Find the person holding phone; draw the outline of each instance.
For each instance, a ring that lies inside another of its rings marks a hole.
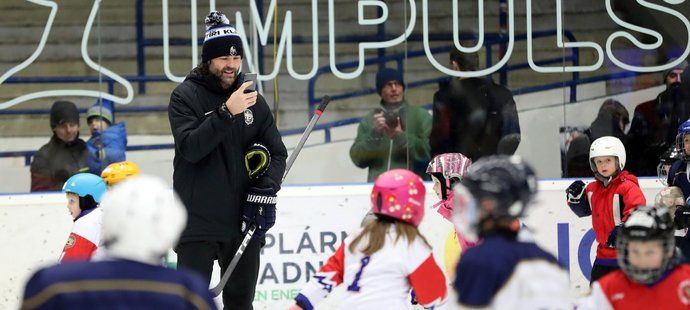
[[[214,11],[206,17],[206,34],[202,49],[201,62],[171,94],[168,114],[175,145],[173,187],[186,207],[189,215],[186,226],[175,249],[178,256],[178,266],[198,272],[210,282],[214,259],[218,260],[223,273],[240,245],[247,227],[256,224],[258,228],[223,291],[223,305],[229,309],[251,309],[258,274],[260,249],[265,242],[264,235],[275,221],[275,196],[280,187],[286,163],[287,152],[265,99],[256,90],[256,74],[252,82],[240,71],[243,57],[243,46],[241,38],[222,13]],[[248,172],[244,162],[259,162],[263,167],[254,167]],[[249,158],[260,153],[262,160],[253,161]],[[268,198],[256,200],[256,196]]]

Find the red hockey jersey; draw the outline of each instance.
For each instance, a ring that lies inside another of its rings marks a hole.
[[[350,252],[348,248],[351,241],[358,233],[347,238],[296,298],[305,308],[310,309],[326,297],[337,286],[341,284],[347,285],[347,291],[340,305],[340,309],[405,309],[410,307],[410,289],[414,289],[418,303],[426,308],[439,305],[446,301],[447,293],[447,285],[445,276],[433,257],[431,249],[421,238],[416,238],[410,245],[404,236],[395,241],[395,227],[390,227],[385,246],[370,256],[366,256],[359,251]],[[366,244],[366,238],[357,245]]]
[[[101,243],[101,233],[102,211],[99,207],[92,209],[83,211],[74,223],[73,229],[64,248],[63,252],[60,259],[61,262],[72,261],[88,261]]]
[[[597,258],[604,259],[616,259],[616,249],[606,246],[607,239],[614,227],[621,224],[625,220],[632,210],[638,206],[646,204],[646,200],[639,186],[637,177],[624,170],[621,172],[606,186],[599,180],[589,183],[586,187],[586,193],[592,212],[592,223],[598,244],[597,249]]]
[[[598,281],[594,283],[591,295],[581,302],[578,308],[593,309],[690,309],[690,266],[683,264],[676,267],[661,281],[653,285],[649,286],[632,281],[620,270],[615,271],[606,275]]]

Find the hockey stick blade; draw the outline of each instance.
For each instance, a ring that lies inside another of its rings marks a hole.
[[[220,281],[215,287],[210,290],[215,298],[221,293],[230,276],[236,267],[242,255],[248,244],[252,238],[254,233],[256,229],[256,225],[252,225],[243,239],[241,244],[227,268]]]

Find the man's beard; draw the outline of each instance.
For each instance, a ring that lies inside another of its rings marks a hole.
[[[225,84],[230,85],[234,83],[237,76],[237,70],[232,69],[227,71],[229,71],[233,72],[233,76],[231,77],[223,77],[225,69],[223,69],[215,71],[211,69],[211,73],[214,75]]]

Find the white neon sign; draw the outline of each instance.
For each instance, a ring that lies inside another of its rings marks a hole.
[[[91,59],[88,53],[88,41],[90,33],[94,20],[99,9],[101,0],[95,0],[84,30],[81,43],[81,55],[83,60],[89,67],[110,78],[124,87],[127,95],[126,97],[120,97],[112,95],[106,92],[91,90],[68,89],[56,90],[48,90],[29,93],[0,103],[0,109],[6,109],[22,102],[41,98],[75,96],[100,98],[104,98],[120,104],[126,104],[132,101],[134,92],[131,83],[119,75],[95,62]],[[29,2],[39,5],[51,8],[51,12],[45,27],[38,46],[31,56],[17,66],[11,68],[0,77],[0,84],[16,73],[22,70],[31,64],[42,53],[56,15],[58,10],[58,5],[54,1],[40,0],[26,0]]]
[[[661,34],[655,31],[628,23],[618,18],[613,11],[611,4],[611,0],[606,0],[606,8],[609,15],[615,23],[625,28],[649,35],[656,39],[654,43],[646,44],[640,41],[628,32],[622,31],[617,31],[610,35],[606,42],[606,51],[607,55],[616,66],[629,71],[642,72],[654,72],[666,70],[674,67],[680,64],[687,58],[690,53],[690,21],[683,15],[677,11],[643,0],[636,0],[639,4],[647,8],[660,11],[676,17],[683,23],[686,28],[687,38],[687,43],[683,54],[674,61],[670,63],[663,65],[648,67],[633,66],[627,64],[620,60],[614,55],[611,47],[614,40],[618,38],[626,38],[637,47],[644,50],[653,50],[659,48],[664,40]],[[667,3],[675,5],[684,2],[684,0],[663,0]]]
[[[571,72],[586,72],[598,70],[602,65],[605,57],[609,58],[613,64],[625,70],[637,72],[657,72],[675,67],[690,55],[690,22],[686,16],[673,9],[641,0],[635,0],[643,7],[670,15],[680,20],[685,27],[687,43],[681,57],[667,64],[647,67],[630,65],[617,58],[612,49],[613,40],[626,39],[641,50],[654,50],[661,46],[663,38],[659,32],[628,23],[617,17],[611,6],[611,0],[605,0],[606,9],[613,22],[625,29],[649,35],[656,39],[648,44],[641,42],[628,31],[621,30],[613,33],[607,38],[605,49],[594,41],[564,42],[563,35],[562,0],[556,0],[556,45],[560,48],[587,48],[596,51],[595,63],[589,65],[567,66],[538,66],[534,60],[532,21],[532,0],[526,0],[527,60],[532,70],[542,73]],[[108,99],[121,104],[127,104],[133,100],[133,89],[131,83],[116,73],[94,62],[88,55],[88,38],[102,0],[95,0],[85,27],[81,45],[82,58],[89,67],[110,78],[124,87],[127,95],[123,97],[118,97],[105,92],[90,90],[68,89],[49,90],[30,93],[0,103],[0,109],[5,109],[25,101],[48,97],[81,96]],[[308,72],[300,73],[295,70],[293,62],[292,23],[292,10],[286,10],[280,35],[274,67],[263,72],[259,72],[258,79],[264,81],[277,78],[285,54],[287,71],[291,77],[300,80],[307,80],[314,77],[319,67],[319,49],[318,0],[311,0],[311,10],[312,62]],[[403,43],[414,30],[417,17],[416,0],[406,0],[409,17],[404,32],[394,39],[382,42],[368,42],[358,43],[358,66],[351,72],[342,72],[336,66],[336,50],[335,6],[333,0],[328,0],[328,39],[329,65],[333,74],[340,79],[355,79],[363,73],[366,50],[392,47]],[[242,14],[235,12],[235,27],[242,37],[249,71],[258,72],[256,54],[259,45],[268,46],[268,40],[277,4],[277,0],[271,0],[264,23],[254,0],[248,0],[250,12],[250,27],[247,32]],[[422,25],[423,45],[427,58],[432,66],[444,74],[459,77],[477,77],[489,75],[501,69],[511,57],[515,43],[515,9],[514,0],[508,0],[508,39],[505,53],[500,60],[489,68],[476,71],[453,71],[437,61],[432,54],[429,39],[429,15],[428,0],[422,0]],[[484,0],[478,0],[478,24],[477,41],[474,46],[466,47],[460,43],[459,9],[458,0],[452,0],[452,13],[453,45],[463,53],[475,53],[483,48],[485,39]],[[45,28],[37,47],[30,57],[0,76],[0,84],[35,61],[43,51],[58,9],[57,2],[46,0],[25,0],[51,9]],[[385,1],[363,0],[357,2],[358,25],[373,26],[383,24],[388,20],[389,6]],[[163,71],[168,79],[175,82],[183,82],[184,76],[174,74],[170,67],[168,0],[162,0],[163,52]],[[191,43],[192,47],[191,66],[196,66],[198,58],[197,0],[191,0]],[[365,7],[379,7],[383,14],[375,18],[364,18]],[[663,0],[670,5],[682,4],[685,0]],[[253,46],[249,46],[248,34],[259,35],[253,42]],[[209,9],[214,10],[216,6],[215,0],[209,0]]]

